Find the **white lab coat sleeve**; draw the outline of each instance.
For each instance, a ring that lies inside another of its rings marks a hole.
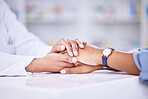
[[[15,55],[5,53],[1,52],[0,53],[0,64],[1,62],[0,66],[1,64],[0,69],[0,76],[6,75],[10,76],[17,75],[24,75],[26,76],[30,73],[26,72],[25,67],[28,66],[35,57],[33,56],[29,56]]]
[[[7,5],[6,3],[3,4],[4,8],[4,11],[3,20],[5,24],[5,28],[6,28],[11,40],[11,42],[14,46],[14,51],[13,51],[14,53],[12,54],[21,55],[25,55],[29,56],[42,57],[46,55],[46,54],[50,52],[52,47],[50,46],[48,46],[44,43],[36,36],[33,34],[29,32],[28,31],[25,26],[20,23],[16,18],[16,17],[11,11]]]
[[[50,52],[52,47],[47,45],[41,41],[40,40],[40,39],[31,33],[29,33],[27,29],[19,22],[17,21],[16,17],[11,11],[6,3],[2,0],[1,1],[0,7],[1,11],[4,11],[2,17],[4,18],[0,21],[3,21],[5,28],[13,46],[13,52],[12,54],[8,54],[6,53],[0,52],[0,75],[27,75],[27,72],[25,71],[25,67],[29,65],[34,58],[37,58],[42,57],[46,55]]]

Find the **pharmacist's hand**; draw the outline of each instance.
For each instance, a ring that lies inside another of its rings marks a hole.
[[[53,47],[51,51],[51,53],[56,53],[61,52],[67,50],[68,51],[68,55],[71,56],[77,56],[78,54],[78,49],[80,48],[84,48],[84,44],[85,45],[88,43],[85,41],[81,42],[81,41],[77,39],[73,40],[66,40],[63,38],[57,42]]]
[[[104,67],[102,66],[93,66],[85,64],[79,62],[75,63],[75,65],[76,67],[65,68],[60,71],[61,74],[79,74],[90,73],[96,70],[100,70]]]
[[[62,54],[58,53],[51,53],[42,58],[37,58],[32,61],[31,64],[29,64],[26,68],[25,67],[26,71],[31,72],[60,72],[60,70],[63,70],[61,69],[66,68],[72,67],[74,66],[73,62],[74,63],[78,60],[75,58],[73,58],[67,55]]]

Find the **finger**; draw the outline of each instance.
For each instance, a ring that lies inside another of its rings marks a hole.
[[[76,39],[75,40],[79,46],[80,48],[84,48],[84,45],[80,40]]]
[[[60,52],[61,54],[68,55],[67,50]]]
[[[74,62],[75,66],[80,66],[87,65],[78,61],[75,63]]]
[[[61,43],[61,44],[65,46],[68,52],[69,56],[73,56],[71,44],[70,46],[70,42],[69,44],[66,40],[62,40]]]
[[[58,73],[62,70],[61,69],[73,67],[76,66],[72,63],[59,62],[57,66],[59,66],[55,68],[57,69],[53,69],[49,71],[48,68],[46,72],[49,72]]]
[[[65,50],[66,47],[64,45],[58,44],[55,46],[54,47],[52,51],[54,53],[60,52]]]
[[[84,45],[87,45],[87,41],[82,41]]]
[[[77,62],[77,58],[68,56],[63,54],[60,54],[59,57],[59,61],[64,62],[70,63],[74,63]]]
[[[103,67],[96,66],[92,66],[82,65],[84,66],[73,67],[69,68],[65,68],[60,71],[61,74],[76,74],[89,73],[102,68]]]
[[[73,63],[61,62],[60,63],[60,67],[67,68],[74,67],[75,65]]]
[[[78,56],[78,46],[76,42],[72,40],[68,40],[68,42],[71,44],[73,52],[75,56]]]

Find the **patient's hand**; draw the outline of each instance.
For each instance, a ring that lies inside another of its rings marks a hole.
[[[95,65],[93,66],[100,65],[102,65],[98,63],[102,63],[101,58],[101,56],[100,51],[104,51],[101,49],[99,49],[96,47],[88,45],[87,46],[86,44],[84,49],[79,49],[79,55],[75,58],[77,58],[79,62],[89,65]],[[65,51],[60,53],[68,55],[67,52],[68,51]]]
[[[88,73],[98,69],[100,69],[104,66],[100,66],[102,63],[102,57],[101,59],[102,55],[101,56],[103,49],[99,49],[94,47],[88,46],[86,45],[84,49],[79,49],[79,56],[75,57],[78,59],[78,63],[75,63],[75,66],[77,67],[73,67],[67,68],[61,71],[63,73]],[[113,69],[122,71],[127,72],[131,74],[134,74],[139,75],[140,71],[137,67],[134,61],[133,57],[133,53],[126,53],[117,51],[113,51],[112,55],[108,57],[108,61],[107,61],[109,66],[111,67],[109,68],[113,68]]]
[[[95,65],[102,65],[98,63],[102,63],[102,61],[100,51],[104,51],[101,49],[96,48],[98,47],[90,46],[86,45],[84,49],[79,49],[79,56],[77,56],[78,61],[85,64],[97,66]]]
[[[75,62],[75,67],[65,68],[60,71],[62,74],[79,74],[90,73],[96,70],[100,70],[104,67],[102,66],[93,66],[85,64],[78,62],[76,64]]]
[[[80,48],[79,51],[79,56],[76,58],[78,58],[78,62],[74,63],[75,67],[67,68],[63,68],[65,69],[61,70],[61,73],[71,74],[76,73],[80,73],[78,74],[83,73],[88,73],[93,72],[93,71],[102,69],[104,67],[101,65],[99,65],[97,61],[101,60],[99,58],[98,51],[97,53],[98,49],[97,48],[90,46],[85,46],[85,48],[81,50]],[[61,53],[68,55],[66,51]]]

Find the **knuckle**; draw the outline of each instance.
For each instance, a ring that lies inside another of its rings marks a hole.
[[[57,48],[58,52],[59,51],[61,50],[61,46],[59,45]]]
[[[71,60],[69,56],[65,56],[65,61],[67,62],[71,62]]]
[[[79,40],[76,41],[78,42],[76,43],[81,44],[81,41]]]
[[[74,40],[71,41],[76,44],[77,42]]]
[[[75,42],[74,44],[74,48],[78,48],[78,46]]]
[[[61,40],[65,40],[63,37]]]
[[[66,40],[69,42],[71,42],[71,40],[69,39]]]
[[[63,38],[59,41],[64,42],[65,42],[65,39]]]
[[[76,42],[72,41],[69,43],[73,46],[76,44],[74,43]]]
[[[70,46],[70,43],[69,42],[65,42],[66,45],[69,46]]]
[[[73,42],[73,46],[76,46],[76,48],[78,44],[77,43],[77,42]]]

